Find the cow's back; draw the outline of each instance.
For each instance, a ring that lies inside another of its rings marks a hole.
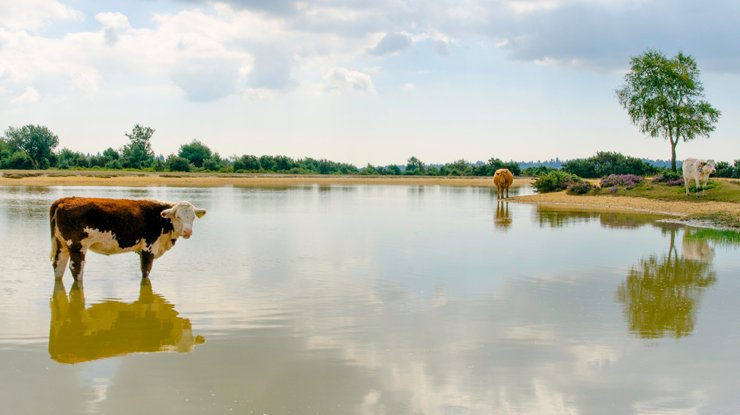
[[[493,178],[494,182],[497,186],[501,186],[507,189],[513,182],[513,174],[507,169],[498,169],[495,173]]]
[[[53,202],[50,211],[53,233],[55,225],[65,240],[82,240],[86,235],[86,229],[92,229],[101,232],[109,232],[113,234],[121,248],[131,247],[143,238],[151,245],[161,234],[173,230],[172,223],[168,220],[161,217],[162,210],[169,208],[172,204],[151,200],[138,200],[72,197],[59,199]]]
[[[696,167],[698,160],[693,158],[688,158],[683,161],[682,169],[684,178],[693,178],[698,172]]]

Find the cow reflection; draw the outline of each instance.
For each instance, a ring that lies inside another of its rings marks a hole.
[[[509,210],[509,206],[508,201],[498,201],[495,213],[494,220],[494,224],[495,228],[507,231],[510,227],[512,223],[512,219]]]
[[[714,249],[709,245],[708,240],[698,237],[688,230],[684,234],[681,247],[682,257],[687,259],[704,262],[711,262],[714,256]]]
[[[71,288],[68,297],[61,279],[57,279],[51,301],[51,317],[49,341],[49,351],[51,358],[61,363],[77,363],[132,353],[168,351],[191,352],[196,345],[206,342],[202,336],[193,336],[190,320],[179,317],[173,305],[169,303],[161,296],[153,292],[150,281],[146,279],[142,281],[138,300],[131,303],[110,300],[85,308],[84,289],[76,283]]]
[[[630,268],[626,279],[617,289],[617,299],[623,303],[625,314],[629,320],[630,331],[644,338],[658,338],[670,333],[677,338],[689,335],[693,332],[697,312],[702,293],[705,288],[715,283],[716,275],[705,255],[701,261],[685,255],[679,256],[674,244],[676,229],[671,229],[671,244],[667,255],[650,257],[640,260],[639,264]]]

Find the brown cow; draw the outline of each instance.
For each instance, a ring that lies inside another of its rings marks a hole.
[[[51,251],[52,263],[56,279],[62,278],[67,262],[75,280],[82,280],[85,257],[88,250],[107,255],[126,252],[137,252],[140,257],[142,278],[148,278],[154,259],[158,258],[173,246],[180,235],[187,240],[192,234],[192,225],[195,217],[202,217],[207,211],[198,209],[188,202],[171,203],[152,200],[137,200],[70,197],[55,200],[50,207]]]
[[[493,176],[493,181],[496,186],[497,190],[497,197],[502,199],[505,191],[505,198],[509,198],[509,188],[513,182],[514,175],[506,168],[502,168],[497,170]]]

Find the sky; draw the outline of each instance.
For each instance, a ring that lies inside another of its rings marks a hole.
[[[151,142],[155,153],[169,155],[196,138],[224,157],[247,154],[323,158],[358,165],[404,164],[412,155],[428,163],[499,159],[520,161],[590,157],[598,151],[615,151],[635,157],[670,159],[670,144],[664,139],[647,137],[634,126],[614,93],[622,85],[631,57],[653,48],[671,57],[680,51],[696,58],[707,100],[723,113],[712,136],[677,145],[678,159],[693,157],[729,161],[740,159],[740,3],[735,0],[319,0],[117,0],[0,0],[0,131],[28,124],[45,125],[59,136],[60,147],[91,154],[123,146],[135,123],[156,129]]]

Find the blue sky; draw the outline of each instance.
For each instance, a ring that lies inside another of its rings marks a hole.
[[[723,112],[712,137],[678,144],[678,158],[697,157],[729,161],[740,158],[740,41],[740,3],[733,0],[694,1],[674,0],[331,0],[306,1],[280,0],[171,1],[167,0],[94,1],[88,0],[0,0],[0,128],[42,123],[60,135],[60,147],[91,153],[126,144],[125,133],[138,123],[157,129],[152,141],[155,152],[166,155],[177,151],[179,146],[196,138],[224,156],[247,154],[282,154],[294,157],[327,158],[359,165],[403,163],[412,155],[432,164],[463,158],[472,162],[493,157],[510,160],[588,157],[603,149],[640,157],[669,159],[671,150],[666,140],[646,138],[633,126],[615,96],[631,57],[653,47],[672,57],[680,50],[697,58],[707,100]]]

